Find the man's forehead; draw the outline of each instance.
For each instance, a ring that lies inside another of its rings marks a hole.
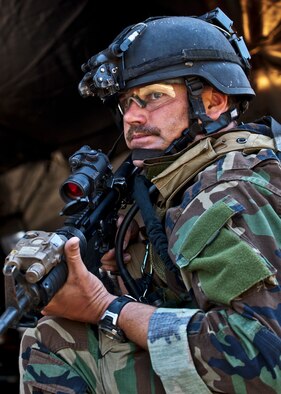
[[[157,92],[167,94],[172,97],[175,97],[175,90],[173,85],[176,84],[181,84],[185,81],[181,78],[177,78],[177,79],[161,81],[145,85],[138,86],[130,89],[119,95],[123,97],[128,97],[132,95],[147,95],[153,92]]]

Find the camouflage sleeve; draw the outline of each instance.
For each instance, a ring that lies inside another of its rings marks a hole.
[[[184,309],[158,308],[152,316],[150,320],[148,338],[148,343],[151,360],[154,371],[159,375],[167,393],[185,393],[188,386],[188,394],[206,394],[210,392],[205,384],[199,376],[195,368],[188,344],[187,335],[187,326],[192,316],[199,311],[195,309]]]

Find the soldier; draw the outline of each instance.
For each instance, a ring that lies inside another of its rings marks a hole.
[[[132,161],[142,170],[135,185],[135,198],[140,208],[143,223],[136,232],[137,226],[129,225],[124,243],[124,259],[128,270],[143,290],[142,297],[134,297],[119,277],[120,291],[113,294],[107,290],[102,281],[87,270],[80,256],[78,237],[71,238],[65,245],[69,274],[65,284],[42,311],[43,317],[35,329],[27,329],[22,338],[20,356],[21,393],[211,393],[280,393],[281,365],[281,290],[280,286],[281,242],[281,181],[279,141],[280,126],[272,117],[265,117],[253,123],[239,123],[239,118],[255,95],[248,78],[250,56],[242,38],[237,36],[228,17],[218,8],[200,17],[154,17],[123,30],[107,49],[92,57],[83,67],[85,75],[80,84],[80,92],[85,96],[97,96],[114,110],[117,124],[122,122],[125,141],[132,154]],[[102,269],[116,272],[115,249],[108,251],[102,258]],[[152,183],[159,192],[152,203],[147,189]]]

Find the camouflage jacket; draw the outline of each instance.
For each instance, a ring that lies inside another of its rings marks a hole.
[[[154,159],[146,163],[147,173],[160,191],[165,218],[166,232],[168,237],[170,258],[179,269],[185,290],[178,290],[189,294],[192,300],[193,307],[158,308],[150,320],[148,342],[153,368],[160,376],[167,392],[189,392],[187,388],[196,380],[201,385],[197,392],[248,393],[281,393],[281,215],[281,173],[280,162],[274,142],[270,137],[270,129],[266,123],[242,125],[226,134],[236,143],[241,144],[241,148],[226,148],[221,135],[219,143],[217,138],[210,137],[191,146],[182,154],[173,158]],[[200,161],[205,154],[206,160]]]

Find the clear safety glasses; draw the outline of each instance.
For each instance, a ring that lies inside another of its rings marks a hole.
[[[132,103],[133,102],[137,104],[140,108],[144,108],[150,112],[151,112],[175,100],[176,94],[173,84],[163,83],[157,83],[133,89],[119,96],[119,109],[123,115],[128,111]]]

